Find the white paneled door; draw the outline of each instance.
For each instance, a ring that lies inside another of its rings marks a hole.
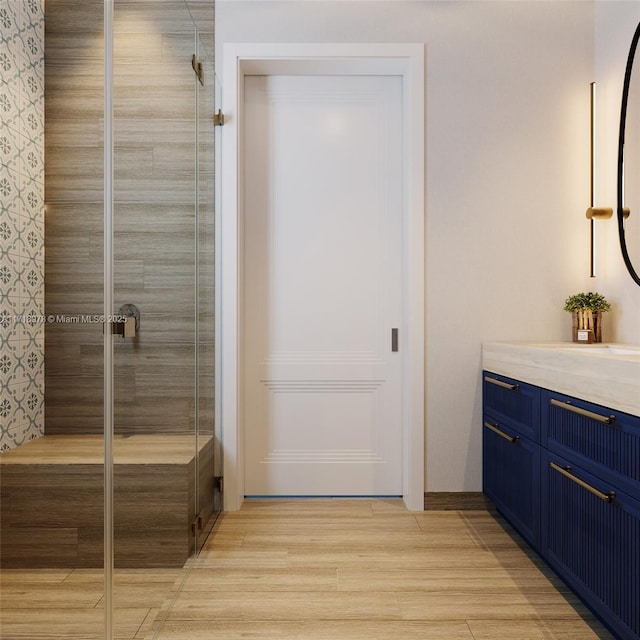
[[[245,77],[244,91],[243,302],[243,412],[245,427],[245,495],[293,496],[402,495],[402,353],[392,350],[392,329],[402,331],[403,285],[402,263],[403,171],[402,77],[396,76],[352,76],[258,75]]]

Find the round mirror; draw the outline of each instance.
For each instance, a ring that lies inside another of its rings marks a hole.
[[[633,265],[633,260],[640,266],[640,62],[636,63],[634,72],[634,60],[640,37],[640,24],[638,24],[632,40],[626,67],[622,98],[618,154],[617,209],[618,226],[621,250],[625,264],[634,281],[640,286],[640,277]]]

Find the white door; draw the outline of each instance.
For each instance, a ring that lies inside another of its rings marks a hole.
[[[402,495],[402,355],[392,350],[392,329],[402,329],[402,138],[402,79],[398,76],[245,76],[243,278],[245,495]]]

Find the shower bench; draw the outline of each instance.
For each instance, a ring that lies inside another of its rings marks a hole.
[[[103,565],[103,515],[104,495],[103,440],[102,435],[46,435],[0,455],[0,565],[4,568],[99,567]],[[114,558],[116,567],[182,567],[195,548],[191,522],[195,520],[195,456],[194,437],[186,435],[138,435],[114,437]],[[207,516],[213,511],[214,486],[213,467],[213,437],[200,438],[200,484],[212,501],[203,508]]]

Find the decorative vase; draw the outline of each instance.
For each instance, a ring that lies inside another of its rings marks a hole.
[[[573,327],[573,341],[587,343],[596,342],[598,343],[602,341],[602,335],[601,331],[602,323],[602,311],[593,311],[589,309],[583,309],[572,313]]]

